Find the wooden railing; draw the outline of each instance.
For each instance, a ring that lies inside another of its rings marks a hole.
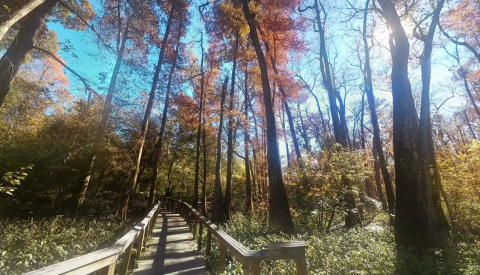
[[[179,213],[192,228],[192,232],[194,239],[197,237],[197,227],[199,227],[198,247],[199,251],[202,247],[202,238],[201,238],[203,227],[207,228],[207,234],[205,251],[208,256],[211,252],[211,245],[212,235],[216,237],[220,244],[219,267],[219,273],[225,272],[226,256],[228,250],[243,266],[244,274],[250,274],[250,268],[254,275],[259,275],[261,271],[260,266],[261,261],[278,260],[294,260],[296,263],[297,275],[307,275],[307,265],[305,255],[305,251],[308,246],[305,242],[301,241],[289,242],[271,242],[266,250],[250,250],[245,247],[226,233],[220,229],[190,205],[181,201],[165,197],[161,197],[162,208],[170,211]]]
[[[143,246],[144,248],[148,239],[154,227],[160,207],[158,203],[142,221],[120,239],[113,245],[109,247],[65,261],[40,269],[27,273],[24,275],[63,274],[87,274],[101,269],[101,275],[113,275],[115,270],[117,259],[122,258],[122,262],[119,275],[126,275],[130,260],[132,247],[137,239],[136,247],[137,251],[136,256],[137,261],[140,257]]]

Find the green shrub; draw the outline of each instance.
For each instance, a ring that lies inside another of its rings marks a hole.
[[[115,233],[120,233],[122,225],[108,221],[104,221],[81,219],[75,219],[59,216],[53,218],[49,218],[25,220],[18,220],[6,219],[0,222],[0,274],[18,274],[47,266],[62,261],[96,250],[109,245],[117,237]]]

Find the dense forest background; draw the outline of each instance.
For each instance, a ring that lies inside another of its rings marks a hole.
[[[276,0],[209,1],[181,0],[4,0],[0,6],[0,230],[0,274],[15,274],[57,262],[98,248],[109,242],[155,204],[157,194],[187,201],[244,244],[254,248],[276,239],[306,239],[310,273],[317,274],[480,274],[480,145],[477,140],[480,127],[480,4],[474,0],[368,0],[364,1]],[[268,265],[273,275],[292,271],[292,265],[284,263]],[[93,224],[100,225],[101,232],[91,232]],[[242,270],[232,263],[230,273]]]

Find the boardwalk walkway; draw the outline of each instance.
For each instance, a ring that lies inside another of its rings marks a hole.
[[[148,242],[145,252],[145,256],[141,257],[138,267],[134,272],[139,275],[152,275],[183,274],[187,275],[192,274],[210,274],[205,268],[205,263],[200,252],[197,251],[197,247],[188,226],[179,214],[161,210],[159,213],[155,228],[154,227],[152,237]]]

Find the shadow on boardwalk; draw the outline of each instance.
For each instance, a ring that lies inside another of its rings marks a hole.
[[[183,274],[187,275],[192,274],[210,274],[205,268],[205,263],[200,252],[196,251],[196,246],[191,233],[188,227],[181,217],[177,214],[165,211],[160,211],[152,238],[148,243],[146,250],[148,257],[140,260],[138,268],[135,270],[135,274],[144,275]]]

